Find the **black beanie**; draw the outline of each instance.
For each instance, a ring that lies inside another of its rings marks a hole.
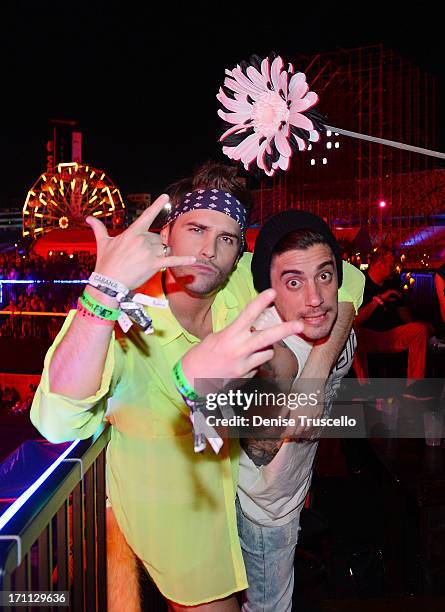
[[[307,229],[319,233],[324,236],[332,250],[335,258],[337,271],[338,287],[342,284],[343,275],[341,249],[335,237],[326,223],[319,217],[305,211],[290,209],[272,216],[262,227],[256,239],[251,267],[255,288],[260,292],[271,287],[270,275],[272,256],[274,249],[280,240],[288,234],[294,231]]]

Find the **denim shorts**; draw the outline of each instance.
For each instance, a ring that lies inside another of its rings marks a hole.
[[[248,580],[249,587],[243,596],[242,612],[291,612],[294,581],[294,562],[299,530],[299,514],[286,525],[274,527],[265,527],[255,523],[245,516],[237,497],[236,502],[238,531]]]

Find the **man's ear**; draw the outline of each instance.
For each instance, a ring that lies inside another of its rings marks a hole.
[[[168,245],[168,241],[170,232],[170,225],[163,227],[160,232],[160,236],[163,243],[167,245]]]

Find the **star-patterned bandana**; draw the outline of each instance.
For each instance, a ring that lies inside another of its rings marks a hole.
[[[172,208],[168,215],[165,225],[166,226],[183,214],[194,210],[205,209],[221,212],[229,216],[237,222],[241,229],[241,250],[244,250],[245,240],[245,234],[247,219],[247,212],[243,205],[231,193],[216,189],[200,189],[195,191],[187,193],[179,205]]]

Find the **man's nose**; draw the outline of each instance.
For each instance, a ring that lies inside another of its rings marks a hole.
[[[211,236],[206,236],[201,248],[200,255],[205,258],[210,259],[215,258],[217,249],[216,238]]]
[[[322,304],[324,300],[320,289],[316,282],[309,282],[306,286],[306,294],[305,292],[306,305],[314,307],[318,307]]]

